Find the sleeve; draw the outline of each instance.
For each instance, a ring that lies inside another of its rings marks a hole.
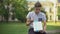
[[[42,20],[45,21],[46,21],[46,15],[44,13],[43,16]]]
[[[30,19],[31,18],[30,13],[31,12],[29,12],[26,17],[28,19]]]

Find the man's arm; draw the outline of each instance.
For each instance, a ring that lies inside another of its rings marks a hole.
[[[44,21],[43,28],[44,31],[46,31],[46,21]]]
[[[44,22],[43,25],[43,30],[40,31],[41,33],[46,32],[46,21],[42,21]]]
[[[43,30],[46,31],[46,16],[47,15],[43,14],[43,19],[42,17],[43,21]]]
[[[26,24],[27,26],[31,24],[30,23],[31,15],[30,17],[31,13],[29,12],[26,17],[27,21],[26,19]]]

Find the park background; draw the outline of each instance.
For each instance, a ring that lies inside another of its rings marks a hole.
[[[29,12],[34,10],[34,4],[39,1],[42,5],[41,12],[45,13],[46,15],[47,21],[46,19],[47,23],[47,32],[51,33],[52,34],[60,34],[60,0],[0,0],[0,34],[27,34],[28,30],[28,27],[26,25],[26,16],[28,13]]]

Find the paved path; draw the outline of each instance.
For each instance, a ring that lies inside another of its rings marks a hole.
[[[59,33],[60,34],[60,30],[53,30],[51,31],[47,31],[47,34]]]

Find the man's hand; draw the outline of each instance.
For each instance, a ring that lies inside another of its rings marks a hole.
[[[26,24],[28,26],[32,23],[34,19],[33,18],[31,19],[27,19]]]
[[[26,24],[28,27],[30,23],[30,19],[27,19]]]
[[[40,30],[41,33],[44,33],[44,30]]]

